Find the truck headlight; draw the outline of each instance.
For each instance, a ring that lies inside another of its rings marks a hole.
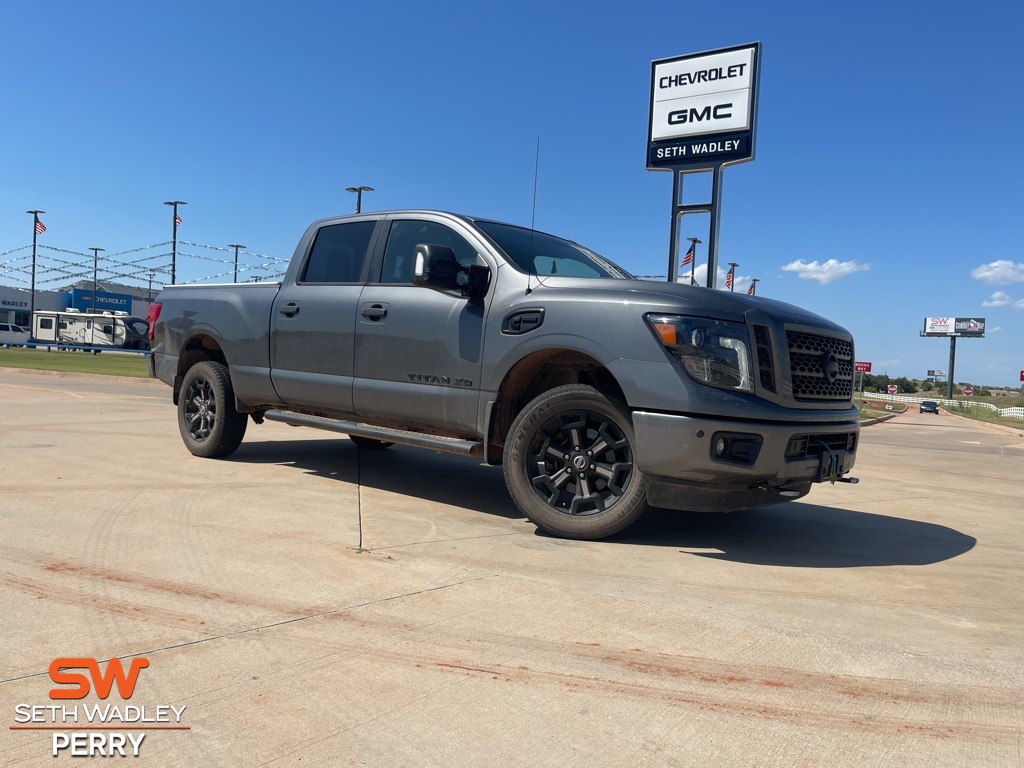
[[[747,328],[743,324],[675,315],[646,315],[646,320],[657,337],[671,353],[678,358],[687,374],[697,382],[711,386],[743,392],[753,392],[752,361],[749,349]]]

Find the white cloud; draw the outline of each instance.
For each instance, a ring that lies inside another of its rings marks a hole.
[[[1008,260],[998,260],[981,266],[972,270],[970,274],[975,279],[990,284],[1000,285],[1013,283],[1024,282],[1024,263],[1018,263]]]
[[[1020,310],[1024,310],[1024,300],[1019,300],[1013,304],[1014,309],[1016,309]]]
[[[843,262],[833,259],[820,263],[816,260],[810,263],[799,259],[781,267],[783,271],[796,272],[799,278],[818,280],[821,284],[826,284],[850,275],[856,272],[869,270],[871,266],[859,264],[855,261]]]
[[[988,333],[995,333],[1000,332],[1004,330],[1003,327],[996,327],[992,328],[989,328],[985,331]]]
[[[1012,299],[1007,293],[1000,291],[996,291],[986,301],[982,302],[982,306],[989,307],[999,307],[1006,306],[1012,303]]]

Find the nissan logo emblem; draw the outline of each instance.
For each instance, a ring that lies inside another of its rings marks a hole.
[[[831,350],[822,355],[822,369],[826,379],[829,383],[833,383],[839,378],[839,363],[835,355]]]

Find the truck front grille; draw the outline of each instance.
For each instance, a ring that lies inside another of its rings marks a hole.
[[[787,334],[793,393],[794,398],[799,401],[824,401],[851,400],[853,391],[853,346],[851,342],[839,338],[789,330]]]

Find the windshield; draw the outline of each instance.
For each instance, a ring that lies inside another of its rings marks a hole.
[[[547,234],[524,228],[496,222],[476,221],[477,226],[490,236],[511,260],[527,273],[538,276],[552,276],[633,279],[631,274],[593,251],[570,241]]]

